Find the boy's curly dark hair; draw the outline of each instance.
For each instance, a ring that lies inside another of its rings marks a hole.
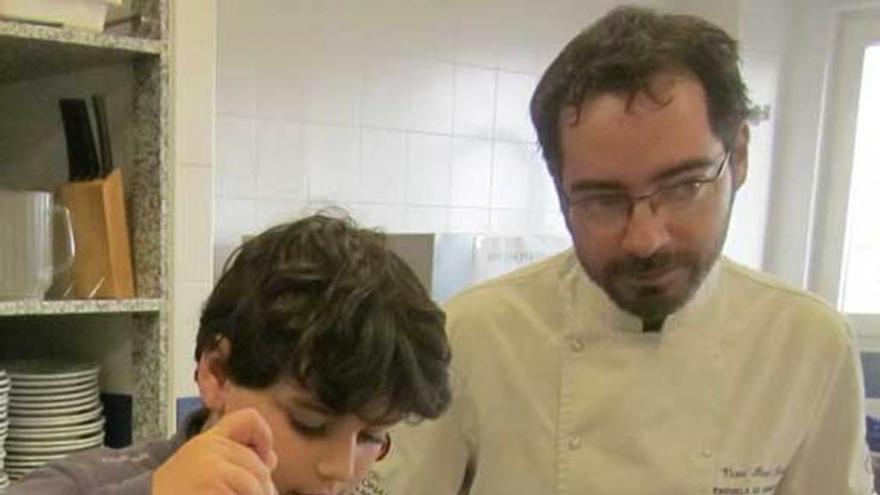
[[[592,96],[606,92],[624,92],[632,100],[636,94],[643,93],[661,103],[651,89],[653,76],[666,72],[694,77],[701,83],[706,93],[709,121],[713,131],[728,150],[732,147],[738,128],[748,115],[749,100],[740,74],[737,42],[720,28],[700,18],[686,15],[661,14],[645,8],[625,6],[614,9],[571,40],[544,73],[537,86],[530,103],[530,112],[548,169],[555,181],[559,184],[561,168],[561,152],[559,138],[559,120],[562,110],[568,107],[578,108]]]
[[[227,261],[224,271],[202,311],[196,346],[196,359],[226,338],[232,347],[225,369],[234,384],[261,390],[285,378],[293,378],[336,414],[355,414],[375,422],[438,417],[450,402],[448,371],[450,351],[444,331],[445,315],[434,303],[411,269],[387,247],[383,234],[355,227],[353,221],[320,214],[272,228],[244,243]],[[381,411],[374,410],[377,403],[382,405]]]

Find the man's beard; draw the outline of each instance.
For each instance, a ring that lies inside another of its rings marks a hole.
[[[600,278],[593,277],[596,282],[619,307],[647,322],[661,321],[685,305],[699,288],[718,255],[714,253],[705,260],[691,253],[667,253],[659,252],[648,258],[627,257],[611,263],[602,272]],[[633,282],[651,273],[664,272],[668,270],[675,270],[674,282],[663,285]]]
[[[628,257],[612,263],[605,269],[601,280],[597,281],[611,299],[622,309],[646,321],[655,321],[662,320],[682,307],[696,292],[709,269],[692,256],[684,254],[657,253],[649,258]],[[684,282],[678,282],[672,286],[632,284],[632,280],[643,274],[674,269],[684,271]]]

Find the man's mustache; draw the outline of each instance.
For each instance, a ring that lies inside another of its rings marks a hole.
[[[689,261],[688,256],[678,253],[664,252],[662,253],[656,253],[649,257],[645,258],[629,256],[621,259],[612,264],[609,268],[610,275],[634,275],[673,268],[673,267],[686,265]]]

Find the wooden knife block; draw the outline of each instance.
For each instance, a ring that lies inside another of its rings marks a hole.
[[[58,201],[70,211],[75,247],[73,270],[73,297],[79,299],[122,299],[135,297],[131,254],[121,170],[117,168],[103,179],[68,183],[60,186],[57,191]]]

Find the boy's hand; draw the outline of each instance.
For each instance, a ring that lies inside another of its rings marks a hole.
[[[277,495],[270,473],[276,468],[277,457],[273,449],[272,429],[255,409],[244,409],[229,413],[210,429],[189,440],[153,473],[152,495],[206,494],[245,495]]]

